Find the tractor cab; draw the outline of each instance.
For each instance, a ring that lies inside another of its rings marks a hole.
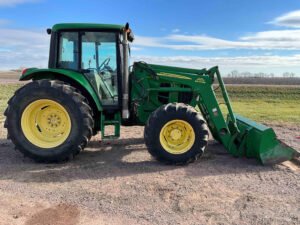
[[[92,86],[101,101],[103,108],[116,109],[120,109],[122,102],[122,79],[129,68],[124,66],[124,60],[128,61],[128,42],[124,46],[124,41],[133,40],[133,36],[128,26],[101,24],[57,24],[47,33],[51,33],[51,42],[49,64],[49,68],[70,70],[79,72],[85,76]]]

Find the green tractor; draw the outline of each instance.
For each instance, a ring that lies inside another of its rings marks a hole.
[[[242,156],[258,158],[263,164],[276,163],[291,159],[298,154],[295,150],[280,142],[272,129],[244,118],[233,113],[228,95],[219,71],[217,67],[200,70],[148,64],[144,62],[136,62],[129,68],[129,42],[133,41],[134,37],[129,25],[89,24],[57,24],[47,31],[51,36],[49,63],[48,69],[28,68],[22,72],[21,81],[33,80],[16,91],[14,96],[8,101],[8,107],[5,112],[6,119],[5,126],[8,131],[8,136],[19,150],[26,156],[40,162],[52,162],[63,161],[71,158],[82,151],[86,146],[91,137],[101,131],[102,139],[119,138],[121,125],[125,126],[144,125],[144,139],[150,154],[160,161],[172,164],[184,164],[192,162],[202,155],[208,143],[209,130],[214,138],[226,148],[235,157]],[[229,113],[226,119],[220,108],[212,85],[216,78]],[[114,132],[109,135],[104,129],[108,126],[114,126]]]

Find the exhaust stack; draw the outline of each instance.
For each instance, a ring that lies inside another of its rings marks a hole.
[[[123,39],[122,43],[123,47],[123,56],[124,60],[123,65],[123,88],[122,107],[122,118],[124,119],[128,119],[130,115],[129,114],[128,104],[129,102],[129,75],[128,64],[129,59],[128,55],[129,49],[128,35],[130,32],[129,25],[130,24],[126,23],[123,33]]]

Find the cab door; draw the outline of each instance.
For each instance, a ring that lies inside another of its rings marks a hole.
[[[119,71],[118,64],[118,53],[117,34],[113,32],[83,32],[81,39],[82,43],[81,50],[81,69],[92,84],[96,90],[101,100],[103,106],[119,106],[119,102],[118,71]]]

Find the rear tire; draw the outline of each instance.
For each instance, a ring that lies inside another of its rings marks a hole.
[[[146,145],[150,154],[159,161],[169,164],[187,164],[193,162],[202,155],[208,143],[208,128],[200,113],[199,113],[192,107],[182,103],[170,103],[160,107],[151,114],[145,127],[144,133],[144,137]]]
[[[92,130],[94,125],[94,121],[92,117],[92,110],[88,105],[86,99],[74,87],[57,80],[45,80],[32,81],[16,91],[14,96],[8,102],[8,106],[4,114],[6,117],[5,126],[8,131],[8,138],[10,138],[18,150],[28,157],[38,162],[57,162],[71,159],[82,150],[84,149],[92,135]]]

